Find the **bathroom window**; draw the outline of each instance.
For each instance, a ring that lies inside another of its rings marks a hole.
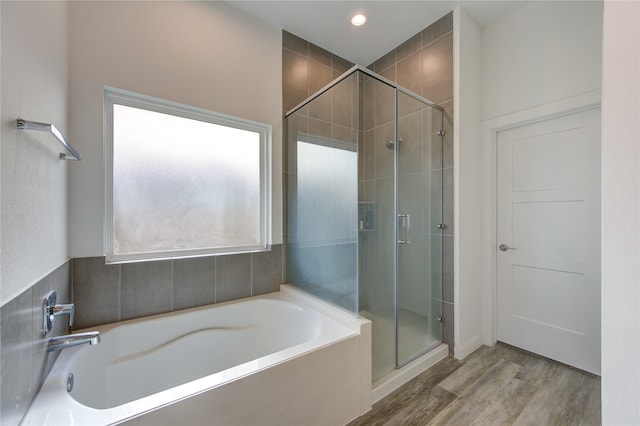
[[[170,258],[266,250],[270,236],[270,209],[271,189],[270,150],[271,126],[150,97],[108,88],[105,92],[105,127],[107,172],[106,253],[108,262]]]

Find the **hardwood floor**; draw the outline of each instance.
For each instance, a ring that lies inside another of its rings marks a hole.
[[[601,425],[600,381],[599,377],[498,342],[494,347],[482,347],[462,362],[450,357],[440,362],[374,405],[371,411],[351,422],[348,426],[403,425],[569,425]]]

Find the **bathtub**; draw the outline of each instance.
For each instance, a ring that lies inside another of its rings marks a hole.
[[[67,348],[62,351],[23,420],[22,425],[105,425],[109,424],[154,425],[342,425],[369,410],[371,405],[371,330],[369,321],[355,316],[285,284],[277,293],[117,323],[98,327],[103,341],[98,345]],[[68,376],[73,373],[73,389],[67,392]]]

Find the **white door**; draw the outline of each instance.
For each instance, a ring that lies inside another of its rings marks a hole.
[[[600,374],[600,108],[569,114],[498,132],[497,141],[497,333],[498,340],[593,373]]]

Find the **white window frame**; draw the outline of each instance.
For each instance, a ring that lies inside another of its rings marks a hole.
[[[107,263],[121,263],[145,260],[157,260],[262,251],[270,250],[272,215],[271,207],[272,191],[272,129],[270,125],[169,101],[111,87],[104,87],[104,107],[103,130],[105,166],[105,213],[104,238],[105,254]],[[259,244],[254,246],[213,247],[137,253],[115,254],[115,245],[113,198],[114,192],[113,177],[114,158],[113,123],[113,105],[122,105],[176,116],[259,133],[260,143],[260,216]]]

